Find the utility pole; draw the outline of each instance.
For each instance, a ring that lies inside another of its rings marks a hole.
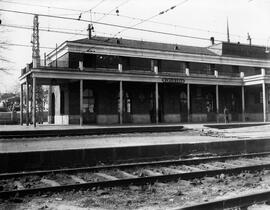
[[[92,37],[92,31],[94,31],[94,28],[92,24],[88,24],[88,30],[87,28],[88,34],[88,39],[91,39]]]
[[[32,119],[34,127],[36,127],[36,112],[38,108],[38,111],[39,123],[43,121],[43,90],[41,85],[37,85],[37,78],[35,77],[33,78],[32,87]],[[40,57],[39,38],[39,28],[38,15],[34,15],[33,24],[32,44],[32,56],[33,68],[39,68],[40,66]]]
[[[250,46],[252,44],[251,40],[252,41],[251,37],[249,33],[247,33],[247,39],[249,43]]]
[[[39,40],[39,28],[38,15],[34,15],[33,26],[32,42],[32,56],[33,64],[33,68],[38,68],[40,65],[40,57]]]
[[[228,16],[227,18],[227,42],[230,43],[230,38],[229,27]]]

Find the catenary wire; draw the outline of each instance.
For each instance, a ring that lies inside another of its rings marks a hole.
[[[218,34],[222,35],[226,35],[226,33],[210,30],[199,28],[194,27],[186,26],[175,24],[168,23],[156,21],[143,19],[141,18],[118,14],[119,15],[113,14],[110,13],[115,10],[118,7],[116,7],[110,11],[106,13],[102,12],[93,12],[92,10],[92,14],[100,15],[104,15],[100,18],[101,19],[106,16],[117,16],[129,19],[142,21],[144,20],[151,23],[163,25],[180,28],[184,28],[189,30],[200,31],[210,33]],[[15,4],[32,6],[39,7],[54,9],[59,10],[64,10],[78,12],[82,13],[87,11],[85,11],[76,9],[72,9],[60,7],[47,6],[38,4],[23,3],[14,1],[1,0],[0,3],[6,3]],[[230,36],[232,36],[240,38],[246,38],[246,36],[235,34],[230,33]],[[60,14],[63,15],[74,15],[72,16],[77,15],[74,13],[72,14]],[[264,40],[264,38],[256,38],[256,40],[261,39],[259,40]],[[99,20],[99,19],[97,20],[98,22]]]
[[[164,35],[180,37],[187,38],[209,41],[209,38],[200,37],[181,34],[172,33],[161,31],[152,30],[148,29],[138,28],[127,26],[109,23],[94,21],[90,21],[94,24],[98,24],[111,27],[114,27],[126,29],[139,31],[143,32],[154,33]],[[76,18],[66,17],[65,17],[54,15],[41,14],[39,13],[38,15],[40,16],[54,18],[63,19],[67,20],[78,21]],[[35,15],[35,13],[29,12],[20,11],[16,10],[0,9],[0,11],[27,15]],[[81,22],[85,22],[89,23],[90,22],[89,20],[81,19],[80,20]],[[221,42],[224,40],[220,40],[216,39],[216,41]]]
[[[141,20],[140,22],[132,25],[131,27],[134,27],[139,25],[156,17],[164,14],[170,11],[171,10],[175,9],[176,7],[185,3],[190,0],[185,0],[183,1],[182,1],[176,5],[169,8],[160,12],[157,14],[150,17],[146,19]],[[119,34],[123,33],[125,31],[130,29],[124,29],[120,31],[115,34],[114,37],[118,35]]]

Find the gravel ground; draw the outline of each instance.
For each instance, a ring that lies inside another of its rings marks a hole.
[[[86,191],[70,192],[66,192],[58,194],[37,196],[29,197],[22,199],[17,198],[0,202],[0,209],[28,209],[32,210],[41,209],[94,209],[98,210],[103,209],[145,209],[172,209],[178,207],[183,207],[189,205],[218,199],[227,198],[244,194],[256,192],[263,190],[270,190],[270,172],[269,170],[254,174],[248,173],[244,173],[234,176],[227,176],[223,174],[215,177],[205,177],[202,179],[195,179],[187,181],[183,180],[178,180],[177,182],[163,183],[155,183],[154,185],[142,186],[131,186],[123,188],[99,189],[93,189]],[[249,208],[253,210],[259,209],[260,205]]]

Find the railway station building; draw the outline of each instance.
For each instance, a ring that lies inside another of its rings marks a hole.
[[[26,113],[21,110],[21,116],[25,115],[28,124],[29,120],[29,94],[31,94],[33,113],[36,113],[36,90],[38,85],[47,85],[49,106],[48,117],[48,122],[54,124],[134,124],[224,122],[223,113],[225,106],[229,111],[231,121],[270,121],[268,110],[270,101],[270,55],[265,47],[245,44],[227,42],[215,43],[212,37],[210,47],[199,47],[171,44],[104,37],[91,37],[73,41],[66,41],[46,56],[46,62],[35,61],[23,69],[20,77],[21,89],[21,99],[25,98]],[[34,126],[36,123],[36,114],[32,114]],[[32,92],[28,93],[30,85]],[[26,89],[26,95],[23,95],[24,89]]]

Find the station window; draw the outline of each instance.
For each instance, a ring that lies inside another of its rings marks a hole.
[[[207,64],[206,67],[206,74],[209,75],[213,75],[214,73],[215,68],[215,64]]]
[[[85,89],[83,92],[83,110],[86,114],[87,112],[90,113],[94,113],[95,111],[95,100],[94,96],[93,91],[92,89]]]
[[[257,75],[261,74],[261,68],[257,67],[254,68],[255,75]]]
[[[232,66],[232,69],[233,73],[237,74],[240,73],[239,70],[239,66]]]
[[[187,103],[187,96],[185,92],[181,92],[180,95],[180,102],[183,103]]]
[[[118,56],[114,56],[102,55],[97,55],[96,58],[96,68],[105,68],[116,69],[118,68],[119,58]]]

